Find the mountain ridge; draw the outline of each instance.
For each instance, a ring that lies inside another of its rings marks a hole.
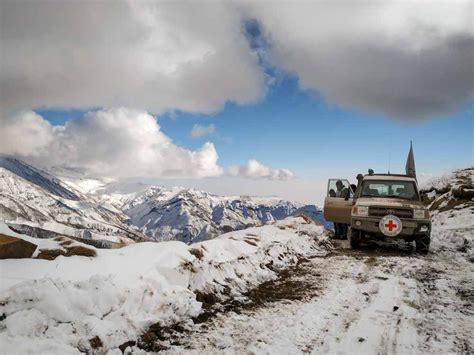
[[[180,187],[167,188],[159,186],[136,183],[130,184],[91,178],[76,170],[71,172],[66,168],[56,168],[54,172],[65,177],[53,175],[53,171],[46,172],[13,157],[2,157],[0,168],[0,218],[13,224],[20,229],[22,224],[29,225],[23,230],[42,229],[74,236],[120,243],[149,240],[156,241],[177,240],[189,243],[210,239],[227,232],[264,224],[302,212],[306,213],[319,224],[325,224],[322,212],[318,207],[285,200],[273,197],[227,196],[214,195],[205,191]],[[131,188],[132,192],[122,193]]]

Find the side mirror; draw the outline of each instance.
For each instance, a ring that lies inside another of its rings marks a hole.
[[[422,193],[421,196],[421,201],[424,203],[428,203],[430,200],[427,194],[426,193]]]

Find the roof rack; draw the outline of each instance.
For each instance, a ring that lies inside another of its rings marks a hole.
[[[397,174],[389,173],[391,174],[379,173],[375,173],[371,175],[369,174],[363,175],[366,176],[390,176],[403,177],[407,177],[412,178],[414,177],[404,174]]]

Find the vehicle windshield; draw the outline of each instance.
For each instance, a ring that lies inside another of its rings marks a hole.
[[[399,198],[411,200],[419,200],[419,196],[414,181],[406,181],[374,180],[368,180],[363,182],[360,197],[371,197],[394,198]]]

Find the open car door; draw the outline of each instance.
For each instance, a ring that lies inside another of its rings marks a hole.
[[[354,193],[351,188],[349,181],[346,179],[329,179],[328,181],[327,194],[324,203],[324,218],[328,221],[339,223],[350,224],[351,222],[351,211],[353,203],[353,199]]]

